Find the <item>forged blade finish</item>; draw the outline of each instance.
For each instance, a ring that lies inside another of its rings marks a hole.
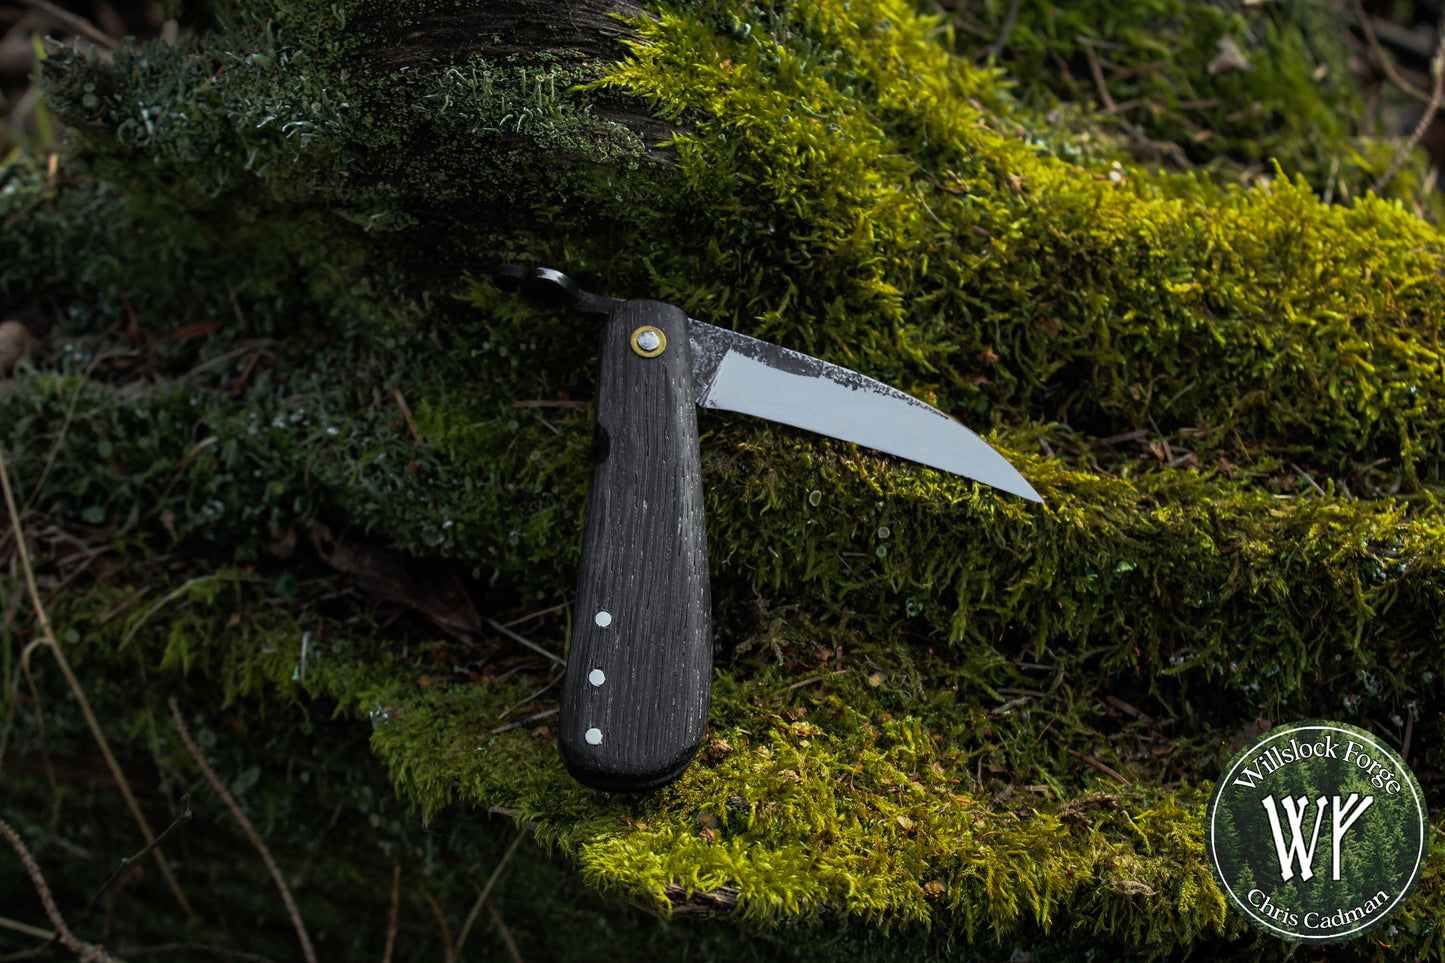
[[[1007,460],[972,431],[935,408],[903,392],[848,369],[726,329],[689,319],[696,401],[700,407],[742,412],[837,438],[969,478],[1034,501],[1043,502],[1035,490]]]

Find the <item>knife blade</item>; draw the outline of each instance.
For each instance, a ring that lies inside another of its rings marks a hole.
[[[1022,475],[979,436],[939,410],[903,392],[841,366],[690,318],[693,376],[699,406],[741,412],[837,438],[953,473],[1042,504],[1042,499]]]
[[[586,292],[560,271],[504,265],[493,272],[499,286],[604,319],[600,336],[594,430],[594,473],[586,510],[571,641],[561,700],[559,750],[566,769],[583,784],[599,790],[641,792],[666,784],[685,772],[705,736],[711,689],[712,647],[706,535],[696,409],[704,407],[755,415],[873,448],[980,481],[1030,500],[1043,501],[1023,476],[974,432],[916,398],[841,366],[690,318],[678,307],[658,301],[615,299]]]

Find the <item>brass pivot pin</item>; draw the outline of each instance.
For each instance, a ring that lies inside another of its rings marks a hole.
[[[630,343],[633,351],[640,356],[648,358],[655,357],[661,354],[666,348],[666,335],[656,327],[648,325],[637,328],[631,335]]]

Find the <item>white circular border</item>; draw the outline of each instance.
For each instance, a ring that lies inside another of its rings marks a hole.
[[[1270,932],[1304,942],[1319,943],[1339,942],[1383,923],[1386,916],[1393,915],[1398,905],[1414,887],[1419,878],[1422,863],[1428,854],[1429,842],[1428,810],[1416,789],[1417,781],[1405,760],[1391,749],[1378,743],[1373,736],[1351,729],[1338,728],[1339,724],[1308,721],[1278,727],[1279,731],[1240,749],[1234,764],[1229,767],[1217,783],[1209,819],[1209,833],[1206,841],[1217,880],[1232,898],[1231,905],[1236,909],[1250,906],[1248,899],[1241,899],[1227,883],[1225,874],[1218,864],[1218,850],[1213,844],[1215,833],[1214,821],[1219,809],[1218,802],[1222,795],[1218,787],[1228,785],[1234,773],[1255,756],[1255,750],[1262,749],[1275,739],[1307,731],[1330,731],[1348,735],[1355,741],[1363,740],[1378,752],[1383,751],[1393,759],[1398,759],[1408,777],[1403,782],[1409,787],[1421,820],[1420,846],[1409,884],[1405,886],[1384,911],[1367,924],[1325,937],[1299,933],[1279,927],[1250,911],[1245,911],[1246,915]]]

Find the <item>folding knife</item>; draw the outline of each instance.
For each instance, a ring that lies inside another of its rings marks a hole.
[[[559,742],[563,763],[579,782],[599,790],[639,792],[663,785],[683,774],[702,742],[707,722],[712,680],[711,606],[696,407],[736,411],[796,426],[959,474],[1034,501],[1042,500],[1020,473],[977,435],[933,407],[884,384],[828,362],[689,318],[680,308],[659,301],[615,299],[588,293],[559,271],[505,265],[493,273],[500,287],[522,290],[537,300],[603,317],[594,426],[595,468],[586,512],[573,630],[562,694]]]

